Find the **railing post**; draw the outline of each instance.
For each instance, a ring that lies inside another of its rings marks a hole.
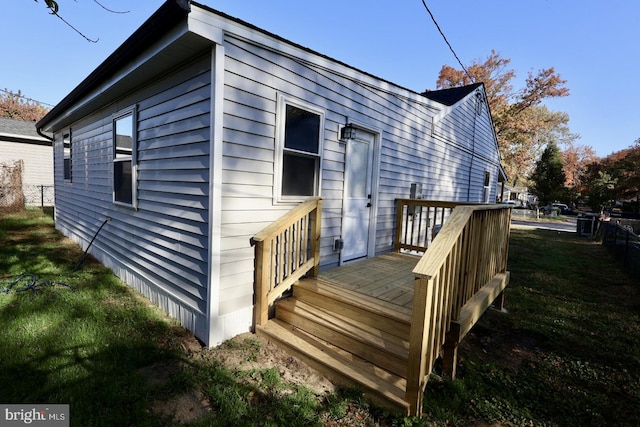
[[[499,311],[504,311],[505,295],[503,290],[496,298],[493,303],[494,308]]]
[[[506,209],[505,219],[503,217],[503,224],[504,230],[503,235],[504,241],[503,252],[504,254],[502,262],[503,263],[500,272],[506,272],[508,261],[508,252],[510,237],[510,227],[512,215],[512,209]]]
[[[254,312],[255,326],[261,326],[266,324],[268,320],[268,294],[270,286],[270,264],[269,259],[271,250],[264,250],[265,241],[257,241],[255,244],[255,280],[256,288],[254,292],[256,300],[254,307]],[[267,240],[267,244],[271,247],[271,240]]]
[[[429,348],[429,334],[432,328],[428,325],[432,308],[434,287],[432,281],[424,278],[415,278],[415,284],[409,346],[406,390],[405,399],[409,404],[409,414],[413,416],[418,416],[421,414],[423,394],[424,392],[426,371],[431,365],[428,360],[431,356],[432,352]]]
[[[321,222],[322,210],[322,199],[318,199],[316,203],[315,212],[313,215],[312,223],[311,250],[311,254],[314,258],[314,265],[311,271],[311,277],[317,277],[319,273],[320,253]]]
[[[400,247],[402,230],[402,226],[404,210],[404,205],[402,199],[396,199],[396,221],[394,243],[394,252],[400,252]]]
[[[452,323],[450,331],[447,333],[444,345],[443,344],[442,367],[442,372],[452,380],[454,380],[456,376],[456,372],[458,356],[458,351],[460,339],[460,328],[458,323]]]

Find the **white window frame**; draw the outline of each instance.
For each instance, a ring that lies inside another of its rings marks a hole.
[[[491,172],[487,171],[484,172],[483,191],[483,203],[489,203],[489,200],[491,191]]]
[[[322,166],[324,142],[325,111],[317,106],[301,100],[283,95],[279,95],[277,101],[276,134],[274,169],[274,203],[297,203],[303,201],[309,197],[318,196],[321,194],[322,171]],[[318,141],[318,154],[313,154],[306,152],[299,153],[317,158],[317,164],[315,173],[314,194],[302,196],[288,196],[282,194],[283,172],[283,157],[286,152],[295,153],[299,151],[285,148],[286,108],[287,104],[288,105],[316,114],[320,117]]]
[[[63,178],[65,182],[72,182],[73,173],[72,160],[72,132],[71,127],[62,133],[63,159]],[[68,161],[68,169],[66,165]],[[69,174],[67,176],[67,169]]]
[[[112,159],[113,199],[113,204],[137,209],[137,110],[135,106],[131,106],[118,112],[112,116],[112,136],[113,144]],[[131,162],[131,203],[119,200],[116,200],[116,163]],[[131,156],[117,156],[116,131],[116,125],[117,121],[127,117],[131,115],[131,131],[132,135],[131,146]]]

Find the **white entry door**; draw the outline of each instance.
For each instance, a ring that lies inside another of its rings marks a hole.
[[[373,151],[375,138],[374,134],[358,129],[356,139],[348,140],[346,148],[345,181],[345,187],[342,236],[344,243],[341,257],[343,263],[354,259],[366,257],[368,254],[372,205],[372,179]]]

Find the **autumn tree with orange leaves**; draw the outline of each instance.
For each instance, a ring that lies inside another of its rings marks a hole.
[[[613,206],[614,202],[621,206],[623,211],[640,212],[640,137],[630,147],[613,153],[603,158],[596,158],[585,166],[581,186],[581,192],[583,196],[587,196],[591,208],[596,211],[609,206]]]
[[[577,135],[570,133],[568,126],[569,117],[566,113],[549,111],[542,103],[546,99],[568,96],[569,92],[565,81],[555,72],[554,68],[542,69],[535,73],[529,72],[524,88],[514,89],[512,82],[516,75],[514,70],[508,68],[510,60],[501,56],[493,50],[483,63],[475,62],[466,68],[467,72],[446,65],[442,67],[437,82],[437,88],[442,89],[467,85],[480,82],[484,83],[485,88],[504,168],[511,184],[520,185],[525,183],[544,147],[551,142],[566,144],[576,139]]]
[[[36,121],[41,119],[49,110],[44,106],[36,101],[25,98],[20,91],[14,93],[5,89],[4,91],[0,91],[0,117],[10,118],[19,120],[30,121]]]
[[[622,200],[635,201],[635,205],[634,212],[640,210],[640,139],[638,139],[633,146],[629,147],[625,152],[624,156],[615,162],[612,173],[618,178],[618,185],[619,195]]]
[[[575,194],[583,194],[588,177],[588,169],[589,165],[599,160],[594,150],[591,146],[580,145],[570,142],[561,154],[563,162],[565,175],[566,179],[565,184],[566,188],[572,189]]]

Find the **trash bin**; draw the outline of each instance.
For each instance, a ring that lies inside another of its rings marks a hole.
[[[597,214],[586,214],[578,216],[576,224],[576,231],[579,236],[586,236],[593,237],[595,234],[599,220]]]

